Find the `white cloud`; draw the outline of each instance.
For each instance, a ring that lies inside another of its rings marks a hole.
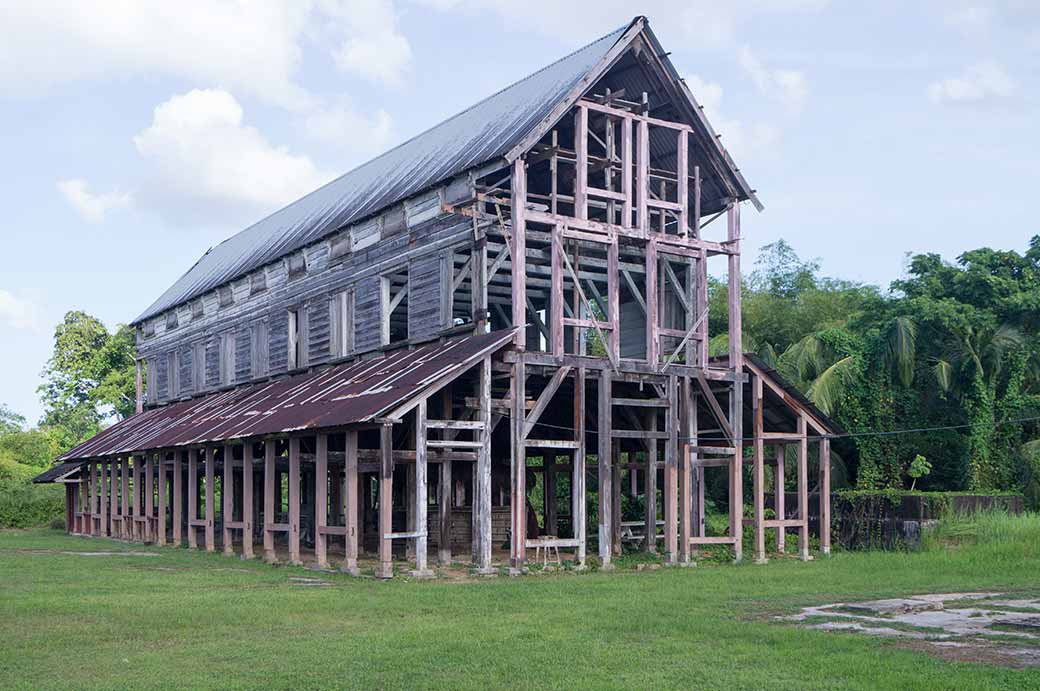
[[[325,107],[319,107],[307,114],[303,121],[304,131],[312,138],[332,145],[339,149],[361,155],[372,155],[380,153],[386,149],[393,136],[393,119],[387,111],[380,109],[370,116],[364,114],[354,109],[348,101],[342,99],[335,104]]]
[[[978,103],[1008,97],[1016,90],[1016,84],[999,63],[990,60],[981,62],[967,68],[958,76],[938,80],[930,84],[926,91],[928,96],[933,102],[957,104]]]
[[[38,331],[40,327],[39,316],[39,311],[36,305],[30,301],[18,297],[6,290],[0,288],[0,322],[13,329]]]
[[[324,46],[344,69],[374,80],[398,81],[412,55],[406,38],[397,31],[392,0],[265,0],[261,2],[213,2],[209,0],[183,0],[171,3],[164,0],[33,0],[33,2],[0,2],[0,85],[7,94],[33,92],[50,85],[84,79],[116,79],[131,75],[170,75],[234,90],[291,108],[308,107],[311,96],[294,79],[302,61],[304,40],[315,33],[334,37]]]
[[[89,189],[88,183],[81,179],[59,180],[57,187],[59,191],[84,219],[91,223],[99,223],[103,221],[106,214],[109,210],[124,208],[131,204],[133,198],[130,194],[116,190],[103,194],[94,194]]]
[[[331,173],[320,170],[307,156],[290,153],[286,148],[273,146],[255,127],[244,124],[243,108],[230,93],[215,88],[177,95],[156,107],[151,125],[132,139],[151,172],[140,192],[141,199],[173,218],[188,219],[222,217],[240,222],[273,210],[317,188],[333,177]]]
[[[717,134],[721,135],[720,141],[738,163],[769,152],[774,148],[780,136],[780,129],[772,123],[760,121],[747,123],[724,116],[721,109],[723,93],[722,87],[717,83],[708,81],[695,74],[685,78],[686,84],[703,110],[704,114]]]
[[[808,83],[803,73],[795,70],[773,69],[767,68],[746,44],[739,51],[738,60],[741,68],[762,94],[780,101],[790,114],[799,114],[804,107],[808,94]]]

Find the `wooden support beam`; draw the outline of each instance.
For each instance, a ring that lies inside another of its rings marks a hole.
[[[729,209],[727,239],[734,252],[728,256],[728,306],[729,368],[736,374],[743,373],[741,277],[739,248],[740,236],[740,211],[739,202],[734,201]],[[731,535],[734,539],[734,559],[739,562],[742,558],[743,480],[742,440],[743,436],[743,386],[739,378],[732,384],[732,393],[730,397],[730,419],[731,437],[737,449],[731,469],[731,506],[730,521]]]
[[[119,515],[118,486],[118,460],[114,459],[108,465],[109,501],[109,513],[110,535],[115,538],[119,537],[120,525]]]
[[[534,407],[526,416],[523,427],[523,439],[526,440],[529,435],[549,404],[565,378],[568,376],[572,368],[565,365],[556,370],[537,400]]]
[[[571,498],[572,504],[571,508],[574,537],[579,541],[576,556],[579,568],[585,568],[587,551],[585,463],[586,452],[585,447],[585,394],[586,370],[579,366],[575,371],[575,377],[573,401],[573,426],[578,447],[574,452],[572,457]]]
[[[393,428],[391,424],[383,424],[380,429],[380,439],[381,463],[379,483],[379,513],[378,517],[379,531],[379,564],[376,570],[376,578],[388,579],[393,577],[392,552],[392,540],[390,536],[393,530],[392,526],[393,494]]]
[[[315,562],[318,567],[324,569],[330,568],[327,556],[327,533],[323,532],[328,524],[328,487],[329,483],[328,462],[328,435],[319,433],[316,437],[314,468],[315,485],[314,494],[315,518]]]
[[[188,489],[187,493],[188,511],[187,519],[188,547],[192,549],[197,549],[198,545],[196,523],[198,516],[198,450],[191,447],[188,451]],[[135,518],[137,513],[136,501],[133,512]]]
[[[417,534],[415,541],[415,569],[411,575],[420,578],[433,576],[433,572],[428,567],[428,539],[427,535],[428,525],[427,515],[428,503],[427,474],[427,453],[426,449],[427,435],[427,400],[423,399],[417,406],[415,430],[416,440],[416,461],[414,469],[415,505],[414,511],[415,521],[414,529]]]
[[[831,509],[830,504],[831,494],[830,487],[831,483],[830,476],[831,455],[830,450],[830,440],[827,436],[819,440],[819,492],[820,510],[819,514],[820,550],[823,555],[829,555],[831,551]]]
[[[613,556],[620,557],[622,553],[621,532],[621,518],[622,514],[621,499],[621,476],[622,472],[621,461],[621,446],[619,441],[612,439],[611,448],[611,498],[612,502],[611,513],[611,544]]]
[[[645,426],[648,431],[644,491],[645,512],[644,517],[644,541],[646,551],[656,553],[657,519],[657,479],[658,441],[656,433],[658,426],[657,417],[658,411],[653,408],[646,411],[647,422]]]
[[[157,498],[158,502],[155,526],[155,540],[158,545],[163,546],[166,544],[167,531],[166,532],[167,518],[167,471],[165,461],[164,454],[156,454],[157,464]],[[115,490],[114,476],[113,478],[113,490]]]
[[[275,504],[275,484],[277,480],[276,451],[276,442],[270,439],[264,442],[264,487],[263,510],[263,533],[264,559],[269,563],[278,562],[273,533],[269,526],[275,522],[276,509]]]
[[[690,228],[688,194],[688,132],[680,129],[677,133],[677,197],[680,208],[679,213],[679,234],[684,237],[688,235]]]
[[[477,458],[476,471],[478,490],[476,497],[479,501],[477,527],[478,525],[477,546],[477,572],[488,574],[493,572],[491,565],[492,548],[491,499],[492,486],[491,481],[491,373],[492,365],[490,356],[485,356],[479,368],[478,397],[480,401],[478,416],[484,428],[477,434],[481,444]],[[523,402],[522,387],[518,399]],[[524,453],[521,447],[520,454]]]
[[[809,513],[808,494],[808,457],[807,420],[804,415],[799,415],[797,425],[801,438],[798,442],[797,451],[798,475],[797,480],[798,494],[799,518],[803,523],[799,530],[799,558],[805,562],[811,559],[809,552],[809,540],[808,517]]]
[[[777,444],[776,451],[774,478],[774,511],[776,519],[782,520],[786,519],[785,500],[785,447]],[[776,530],[775,546],[778,553],[783,554],[785,550],[785,530],[781,529]]]
[[[679,446],[679,467],[678,471],[679,487],[679,545],[679,562],[687,565],[690,561],[690,545],[689,541],[692,536],[693,510],[691,495],[692,488],[691,441],[695,442],[694,435],[696,411],[692,391],[692,384],[689,377],[683,377],[680,381],[680,407],[679,411],[681,427],[680,432],[685,441]]]
[[[679,561],[677,538],[678,528],[678,500],[677,496],[678,474],[678,439],[677,416],[679,409],[677,397],[678,393],[678,378],[673,374],[669,379],[667,393],[670,405],[664,412],[666,440],[664,471],[663,476],[665,485],[664,490],[664,545],[667,561],[673,564]]]
[[[632,140],[632,118],[625,116],[622,120],[621,189],[624,199],[622,206],[622,215],[621,224],[623,228],[630,228],[632,224],[633,199],[632,188],[632,155],[633,151]]]
[[[517,327],[515,344],[520,351],[526,348],[526,305],[526,204],[527,190],[526,165],[523,158],[519,157],[513,162],[512,181],[512,245],[511,251],[512,261],[512,325]]]
[[[358,566],[358,543],[359,539],[358,522],[360,510],[358,490],[359,486],[358,469],[358,432],[354,430],[347,430],[345,434],[345,481],[344,504],[343,508],[345,520],[345,557],[342,568],[346,572],[357,577],[360,573]]]
[[[765,547],[765,506],[764,499],[765,489],[764,466],[764,440],[763,436],[764,420],[764,407],[762,378],[755,375],[752,379],[753,438],[753,494],[754,516],[753,522],[754,528],[754,560],[756,564],[763,564],[767,562]]]
[[[551,254],[550,337],[548,347],[549,351],[557,356],[562,356],[564,352],[564,327],[563,323],[565,302],[563,288],[563,258],[562,227],[558,224],[551,230],[551,241],[550,250]]]
[[[647,240],[645,260],[646,264],[645,286],[646,318],[646,351],[648,364],[656,370],[660,359],[659,348],[660,350],[658,299],[659,288],[658,283],[658,262],[657,242],[656,238],[652,237]]]
[[[107,461],[102,461],[99,465],[99,535],[108,537],[110,518],[107,498],[109,491],[109,467],[110,463]]]
[[[290,437],[289,442],[288,512],[289,534],[289,563],[293,565],[302,565],[300,549],[300,520],[301,498],[300,459],[300,437]]]
[[[207,552],[215,552],[215,474],[216,450],[213,446],[205,450],[204,460],[205,466],[205,548]]]
[[[575,169],[574,214],[578,219],[588,219],[588,109],[579,104],[575,114],[575,152],[576,156]]]
[[[242,494],[242,542],[241,559],[248,560],[254,558],[254,548],[253,544],[254,528],[254,448],[253,444],[248,442],[243,445]]]
[[[611,562],[613,551],[611,541],[612,526],[611,513],[613,508],[612,495],[613,486],[611,456],[612,422],[612,386],[611,371],[601,369],[598,390],[598,460],[599,520],[598,524],[599,554],[601,568],[614,568]]]
[[[119,468],[121,485],[120,489],[121,497],[120,506],[121,524],[120,537],[125,540],[130,540],[132,537],[132,522],[130,502],[129,477],[129,459],[125,457],[119,461]]]
[[[649,134],[648,125],[645,119],[638,119],[637,124],[637,130],[636,137],[638,150],[636,164],[637,221],[636,228],[643,233],[649,233],[650,227],[648,202],[650,193],[649,184]]]
[[[223,469],[221,493],[222,501],[222,530],[223,552],[225,556],[234,556],[232,528],[234,513],[234,479],[233,446],[226,443],[223,448]]]
[[[510,567],[512,573],[520,573],[524,567],[526,552],[526,449],[524,442],[524,432],[526,389],[526,371],[524,361],[515,362],[512,383],[512,394],[513,406],[511,418],[511,440],[512,452],[510,505],[511,509],[511,536]]]

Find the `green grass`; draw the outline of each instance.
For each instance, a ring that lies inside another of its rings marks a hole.
[[[1040,517],[996,517],[933,536],[923,552],[843,553],[806,563],[775,557],[767,566],[706,564],[696,568],[556,574],[466,582],[385,582],[322,574],[334,587],[292,586],[289,577],[317,575],[305,569],[273,566],[171,548],[163,549],[67,536],[48,530],[0,532],[0,688],[229,687],[301,688],[362,687],[484,688],[488,687],[866,689],[1040,688],[1040,671],[940,660],[877,637],[802,629],[774,621],[773,614],[792,613],[806,605],[932,592],[979,590],[1026,591],[1040,587]],[[62,550],[143,550],[159,552],[159,557],[92,557],[60,554]]]

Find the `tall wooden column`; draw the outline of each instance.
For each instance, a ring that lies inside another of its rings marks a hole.
[[[611,540],[612,552],[614,556],[621,556],[622,552],[621,533],[622,501],[621,490],[622,462],[621,440],[612,440],[611,467],[611,499],[612,503],[611,514]]]
[[[786,520],[785,495],[785,447],[781,445],[776,445],[776,468],[774,476],[774,512],[777,520]],[[781,524],[776,531],[776,552],[783,554],[785,550],[786,529]]]
[[[225,443],[222,456],[223,464],[221,496],[222,502],[221,516],[222,532],[222,551],[225,556],[234,556],[232,527],[234,512],[234,488],[233,447]]]
[[[270,563],[277,562],[277,557],[275,547],[273,527],[276,523],[275,494],[275,484],[277,480],[276,451],[276,442],[268,439],[264,444],[265,453],[264,462],[264,505],[263,514],[264,528],[263,533],[264,559]]]
[[[682,441],[678,449],[679,511],[679,561],[683,564],[690,563],[690,540],[692,536],[693,513],[692,492],[694,488],[691,463],[691,447],[697,443],[693,440],[696,414],[692,395],[690,378],[687,376],[680,379],[680,421]]]
[[[254,527],[254,483],[253,460],[254,445],[247,441],[243,446],[242,495],[242,543],[241,558],[248,560],[254,557],[253,539]]]
[[[511,432],[512,459],[511,474],[511,548],[510,561],[511,573],[518,573],[524,568],[526,555],[526,448],[524,441],[524,424],[526,416],[526,373],[525,364],[521,359],[513,366]]]
[[[819,442],[819,491],[820,511],[819,515],[820,529],[820,550],[823,555],[830,555],[831,547],[830,466],[831,459],[830,448],[830,439],[824,435]]]
[[[144,493],[143,464],[141,456],[133,456],[133,484],[132,491],[133,513],[133,539],[144,542],[147,538],[145,525],[145,521],[140,519],[145,518],[144,507]]]
[[[314,525],[315,563],[320,568],[326,569],[330,568],[327,557],[327,546],[328,538],[325,529],[328,523],[328,435],[319,433],[316,437],[315,456],[315,521]]]
[[[356,430],[348,430],[345,435],[345,490],[344,494],[345,540],[345,557],[342,569],[351,575],[358,576],[359,572],[357,560],[358,556],[358,520],[359,512],[358,489],[358,461],[357,457],[358,445],[358,434]]]
[[[427,515],[428,507],[427,472],[427,402],[425,399],[419,402],[416,412],[415,436],[416,440],[416,459],[414,471],[414,529],[416,536],[414,540],[415,568],[411,575],[418,578],[432,577],[433,573],[428,567],[428,539],[427,535],[428,525]]]
[[[216,451],[215,447],[208,447],[204,453],[205,475],[205,525],[204,529],[205,537],[205,548],[207,552],[215,552],[215,473]]]
[[[731,502],[730,529],[734,542],[734,559],[738,562],[742,560],[743,510],[743,375],[742,315],[741,306],[740,233],[740,202],[734,201],[729,208],[727,234],[731,252],[728,258],[728,308],[729,364],[735,377],[732,387],[730,406],[730,423],[734,437],[733,442],[735,450],[730,469]]]
[[[756,564],[763,564],[767,562],[765,547],[765,505],[764,501],[765,487],[764,467],[765,463],[764,453],[763,384],[761,377],[754,375],[752,381],[753,435],[753,494],[754,516],[753,520],[754,530],[754,560]]]
[[[477,508],[478,518],[478,544],[476,566],[479,573],[489,574],[493,572],[491,565],[492,540],[491,509],[491,358],[487,355],[481,362],[478,377],[479,420],[482,426],[477,435],[481,445],[477,451],[476,473],[479,491],[475,500],[480,502]],[[521,456],[525,453],[521,444]]]
[[[390,536],[393,531],[392,526],[393,496],[393,430],[392,425],[387,423],[380,428],[380,455],[381,461],[380,468],[378,520],[379,526],[379,565],[376,572],[378,578],[388,579],[393,577],[392,554],[392,540]]]
[[[613,506],[612,493],[613,489],[611,459],[612,425],[611,415],[612,411],[612,374],[610,370],[602,369],[599,377],[597,422],[598,420],[598,454],[599,520],[598,524],[599,558],[603,569],[612,569],[612,526],[611,515]]]
[[[807,467],[808,457],[807,424],[806,418],[803,414],[799,415],[797,428],[799,437],[797,459],[798,466],[797,473],[798,500],[800,525],[799,530],[799,556],[804,561],[808,561],[810,557],[809,550],[808,489],[807,485],[808,473]]]
[[[183,489],[182,466],[182,451],[175,451],[173,457],[173,470],[172,521],[172,539],[174,545],[180,547],[182,544],[182,505]]]
[[[197,550],[198,544],[197,534],[198,522],[198,449],[188,449],[188,489],[187,493],[188,507],[188,519],[187,523],[188,533],[188,548]]]
[[[289,470],[288,489],[289,511],[289,563],[295,565],[302,565],[300,553],[300,506],[301,502],[300,481],[300,437],[291,437],[289,441]]]
[[[144,469],[145,475],[144,489],[145,493],[144,513],[146,520],[142,523],[145,533],[144,541],[148,542],[154,542],[155,504],[155,456],[152,452],[145,455]]]
[[[99,514],[100,536],[109,536],[109,512],[107,499],[109,486],[108,474],[109,470],[110,462],[106,460],[99,463]]]
[[[156,525],[156,541],[158,545],[165,545],[167,534],[166,530],[167,518],[167,475],[164,452],[156,455],[157,475],[157,489],[158,501]]]
[[[585,447],[586,440],[585,427],[585,393],[586,371],[584,367],[577,367],[575,373],[573,404],[573,426],[578,447],[572,455],[571,498],[571,507],[574,538],[578,540],[576,559],[580,568],[585,569],[587,550],[586,507],[585,463],[586,452]]]
[[[513,164],[511,187],[512,192],[511,203],[512,225],[513,236],[510,254],[511,262],[512,322],[514,327],[520,327],[516,333],[516,347],[523,352],[526,346],[526,323],[527,319],[526,294],[526,204],[527,190],[526,165],[523,157],[518,157]]]
[[[110,462],[108,471],[109,493],[109,510],[110,536],[114,538],[120,537],[122,528],[119,503],[119,459],[114,459]]]
[[[649,408],[647,415],[648,419],[647,428],[652,435],[647,441],[646,465],[644,489],[645,517],[645,550],[652,553],[657,552],[657,477],[658,455],[658,442],[656,438],[658,428],[657,417],[658,413],[656,408]]]
[[[452,562],[451,530],[452,516],[452,461],[446,460],[441,462],[440,466],[438,486],[438,505],[439,527],[438,554],[438,563],[443,566],[449,566]]]
[[[667,398],[669,405],[665,412],[665,425],[666,441],[664,471],[663,475],[665,484],[664,493],[664,547],[668,563],[675,564],[679,561],[678,546],[678,503],[677,499],[678,479],[678,439],[677,418],[679,411],[677,396],[678,390],[677,376],[673,375],[667,379]]]

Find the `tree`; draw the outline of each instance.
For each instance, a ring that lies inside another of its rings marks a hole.
[[[70,447],[97,433],[105,421],[112,418],[120,419],[134,412],[136,377],[134,361],[134,338],[132,330],[123,325],[118,326],[115,333],[110,333],[101,321],[81,311],[70,311],[55,329],[54,350],[43,372],[44,382],[37,388],[46,409],[40,426],[59,430],[60,444],[63,448]]]
[[[4,404],[0,404],[0,435],[16,432],[22,430],[27,420],[22,416],[16,413],[10,408]]]

